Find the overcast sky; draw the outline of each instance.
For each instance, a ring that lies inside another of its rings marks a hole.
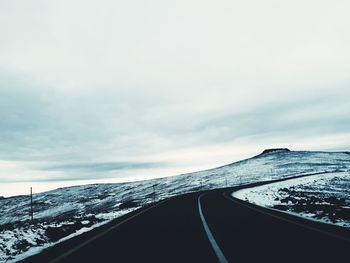
[[[198,170],[235,161],[258,153],[267,147],[289,147],[296,150],[349,150],[350,142],[350,2],[346,0],[298,0],[196,1],[190,0],[110,1],[64,0],[56,1],[0,1],[0,195],[17,194],[30,184],[40,183],[43,189],[54,181],[56,185],[68,185],[87,180],[99,182],[103,180],[133,180]]]

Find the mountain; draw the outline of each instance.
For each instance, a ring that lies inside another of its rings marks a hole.
[[[0,218],[0,261],[13,262],[40,251],[44,248],[96,227],[133,210],[158,200],[188,192],[226,187],[242,184],[289,177],[297,175],[320,173],[350,172],[350,154],[345,152],[323,152],[291,151],[287,149],[268,149],[258,156],[213,169],[170,177],[129,183],[109,184],[97,184],[68,187],[33,195],[34,213],[34,222],[30,221],[29,196],[16,196],[0,200],[1,213]]]

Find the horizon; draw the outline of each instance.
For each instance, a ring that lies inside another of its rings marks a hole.
[[[168,171],[168,174],[164,173],[163,170],[159,171],[155,177],[154,173],[153,176],[136,174],[129,177],[116,178],[106,179],[98,179],[72,180],[62,181],[54,182],[56,181],[48,182],[46,181],[42,182],[38,181],[33,183],[27,182],[23,182],[21,183],[17,182],[13,183],[13,187],[11,187],[11,183],[7,184],[4,188],[0,184],[0,193],[4,193],[0,197],[11,197],[21,195],[27,195],[31,187],[33,188],[33,194],[41,193],[66,187],[71,187],[83,185],[97,184],[114,183],[135,182],[140,181],[151,180],[161,178],[177,176],[181,175],[213,169],[251,158],[258,155],[258,153],[253,156],[248,156],[245,158],[231,161],[231,162],[220,164],[220,163],[213,166],[201,167],[194,167],[183,169],[175,169]]]
[[[144,181],[163,178],[177,176],[185,175],[198,172],[215,169],[253,158],[261,155],[267,150],[288,150],[288,152],[309,152],[340,153],[349,153],[349,151],[327,151],[317,150],[313,151],[307,150],[298,150],[286,148],[274,147],[276,148],[267,148],[251,156],[241,159],[222,164],[217,164],[216,166],[212,166],[201,169],[192,168],[194,170],[188,170],[180,172],[176,172],[172,174],[158,174],[150,179],[148,175],[144,176],[135,176],[115,179],[85,180],[80,180],[52,182],[36,182],[32,184],[26,182],[20,183],[15,183],[13,188],[8,184],[5,189],[0,186],[0,192],[5,194],[0,196],[5,198],[23,195],[29,195],[30,188],[33,188],[33,194],[36,194],[58,189],[61,188],[78,186],[98,184],[109,184],[135,182]]]
[[[219,2],[194,0],[180,1],[153,0],[128,2],[107,0],[99,1],[68,1],[50,2],[38,0],[1,2],[0,4],[0,116],[0,197],[12,192],[25,194],[26,185],[43,189],[75,182],[117,182],[176,175],[215,167],[255,155],[267,148],[281,147],[314,151],[348,151],[350,147],[350,88],[350,38],[348,32],[350,3],[345,1],[322,1],[302,0],[281,2],[276,0],[239,2],[224,0]]]

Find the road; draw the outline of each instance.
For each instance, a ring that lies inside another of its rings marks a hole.
[[[231,197],[230,193],[238,188],[223,189],[187,194],[160,202],[155,205],[134,212],[91,232],[64,242],[38,255],[28,259],[24,262],[177,262],[240,262],[350,262],[350,231],[342,228],[307,220],[282,213],[255,206]]]

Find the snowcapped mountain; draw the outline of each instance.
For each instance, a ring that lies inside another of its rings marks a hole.
[[[255,157],[220,167],[204,171],[164,178],[130,183],[110,184],[98,184],[68,187],[33,195],[34,209],[34,222],[31,222],[29,214],[30,210],[29,204],[30,200],[28,196],[17,196],[0,199],[0,262],[14,262],[38,252],[44,248],[105,223],[115,218],[152,202],[176,195],[199,190],[212,189],[274,179],[278,179],[298,175],[320,173],[350,173],[350,153],[344,152],[322,152],[290,151],[286,149],[270,149]]]

